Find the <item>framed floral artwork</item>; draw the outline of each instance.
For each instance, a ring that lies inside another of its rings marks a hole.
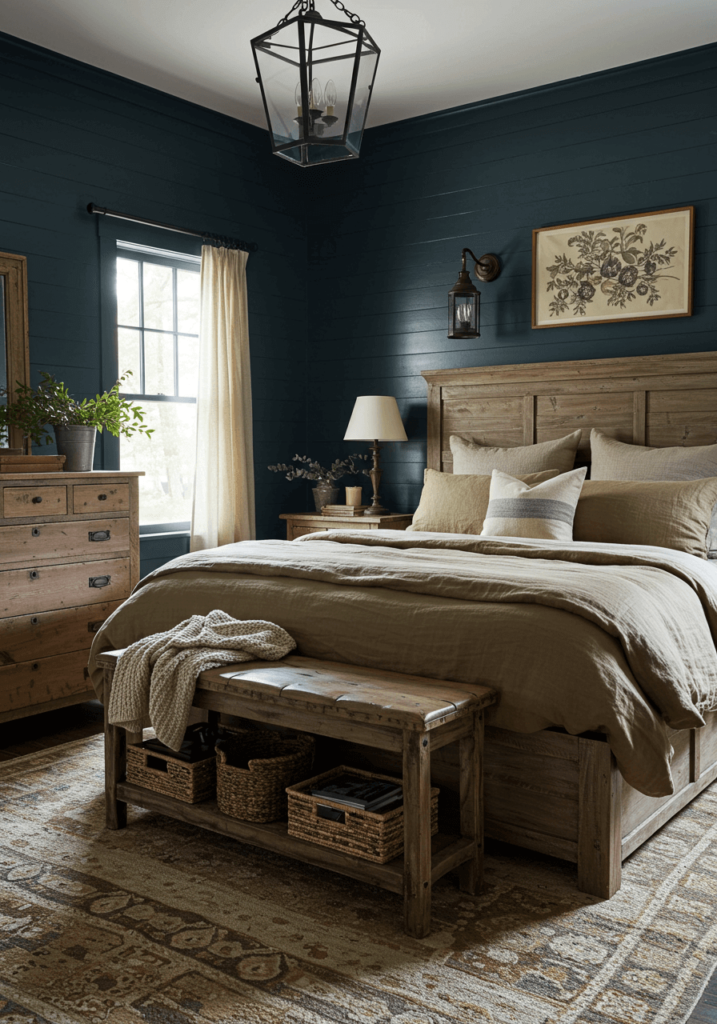
[[[533,230],[532,328],[542,328],[580,324],[687,316],[692,314],[692,268],[694,207],[689,206],[635,215],[619,216]]]

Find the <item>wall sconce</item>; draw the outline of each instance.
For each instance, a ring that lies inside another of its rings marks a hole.
[[[495,254],[485,254],[479,260],[469,248],[463,248],[462,253],[462,268],[457,282],[449,293],[449,324],[448,337],[463,339],[480,337],[480,293],[471,281],[469,272],[466,268],[466,254],[468,253],[475,262],[474,269],[475,276],[481,281],[488,282],[495,280],[499,275],[501,270],[500,261]]]

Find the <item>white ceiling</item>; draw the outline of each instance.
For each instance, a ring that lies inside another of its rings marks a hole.
[[[369,121],[376,125],[649,58],[717,40],[717,4],[711,0],[404,0],[348,0],[348,7],[361,15],[382,51]],[[290,8],[293,0],[0,0],[0,30],[164,91],[255,124],[264,123],[249,41],[253,36],[273,26]],[[329,0],[317,0],[317,7],[323,14],[336,13]]]

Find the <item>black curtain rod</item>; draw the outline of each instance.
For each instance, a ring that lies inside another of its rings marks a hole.
[[[249,252],[254,252],[258,250],[258,245],[253,242],[248,242],[207,232],[202,232],[184,228],[158,221],[126,214],[98,206],[93,203],[89,203],[87,209],[90,214],[98,214],[175,232],[202,238],[205,242],[217,242],[226,247],[238,249]]]

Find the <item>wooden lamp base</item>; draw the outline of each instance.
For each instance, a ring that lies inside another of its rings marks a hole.
[[[377,439],[370,447],[373,458],[373,464],[369,474],[373,488],[373,495],[371,505],[364,512],[364,517],[387,515],[389,510],[380,504],[379,486],[382,474],[380,467],[380,452],[382,448]]]

